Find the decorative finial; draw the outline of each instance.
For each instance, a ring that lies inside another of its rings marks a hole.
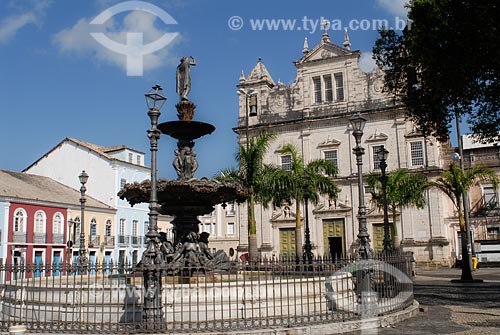
[[[321,27],[324,31],[323,35],[322,36],[322,41],[323,43],[330,42],[328,33],[327,31],[330,27],[330,22],[326,19],[322,21],[321,26]]]
[[[346,28],[345,27],[344,41],[343,46],[348,50],[350,50],[351,45],[348,33],[348,29]]]
[[[309,52],[308,39],[309,38],[305,37],[303,46],[303,50],[302,51],[304,55],[308,54]]]
[[[245,77],[244,72],[242,69],[239,79],[240,82],[244,82],[245,81]]]

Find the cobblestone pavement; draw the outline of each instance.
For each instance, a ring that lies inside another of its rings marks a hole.
[[[419,270],[415,279],[414,293],[421,306],[422,310],[417,317],[388,327],[349,333],[351,335],[417,335],[440,334],[469,335],[483,335],[500,334],[500,268],[486,268],[476,270],[473,274],[474,279],[483,279],[484,283],[463,284],[451,283],[450,279],[460,279],[461,269]]]

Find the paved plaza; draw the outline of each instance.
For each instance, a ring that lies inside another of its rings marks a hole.
[[[350,335],[397,335],[404,334],[413,335],[446,334],[467,335],[500,334],[500,268],[486,268],[477,270],[473,273],[474,279],[483,279],[485,283],[463,284],[450,283],[450,279],[460,279],[461,269],[431,269],[424,267],[418,270],[415,280],[415,297],[421,305],[421,311],[417,317],[389,327],[350,333]]]

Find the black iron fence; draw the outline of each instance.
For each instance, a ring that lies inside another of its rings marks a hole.
[[[208,268],[186,269],[183,274],[174,276],[163,270],[161,297],[163,325],[166,332],[189,332],[232,331],[240,329],[259,329],[273,327],[291,327],[361,319],[394,312],[408,307],[413,301],[413,285],[411,275],[411,259],[403,255],[379,256],[371,260],[357,260],[349,258],[327,259],[316,259],[310,263],[288,259],[266,259],[256,262],[232,260],[228,271],[217,273]],[[1,330],[7,330],[10,325],[25,324],[30,332],[137,333],[149,331],[142,312],[144,299],[149,294],[143,287],[143,275],[141,267],[110,263],[91,265],[84,275],[70,265],[17,265],[7,264],[0,267],[2,279],[0,320]]]

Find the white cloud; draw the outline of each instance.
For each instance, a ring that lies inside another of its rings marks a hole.
[[[375,68],[376,64],[375,60],[371,57],[373,57],[373,53],[371,52],[363,52],[360,57],[359,60],[359,65],[362,71],[366,73],[370,72]]]
[[[40,25],[42,22],[45,15],[45,12],[52,2],[51,0],[39,0],[33,3],[28,11],[24,11],[23,13],[13,14],[4,18],[0,23],[0,44],[4,44],[8,42],[13,39],[19,30],[26,26],[31,24]]]
[[[396,15],[400,17],[406,17],[408,13],[408,9],[404,7],[406,3],[407,4],[409,0],[376,0],[377,4],[385,9],[392,14]]]
[[[91,56],[99,62],[113,65],[125,70],[137,71],[138,69],[127,68],[127,57],[123,54],[117,53],[109,49],[95,40],[89,33],[101,32],[109,39],[119,44],[126,45],[128,33],[142,33],[144,46],[159,39],[167,32],[156,27],[155,24],[157,17],[145,12],[139,11],[133,11],[124,17],[122,23],[117,22],[114,18],[108,19],[101,27],[91,24],[92,19],[81,19],[72,27],[59,32],[54,36],[53,41],[61,52],[81,56]],[[163,48],[153,53],[144,56],[143,69],[145,71],[154,69],[174,61],[170,51],[173,45],[179,41],[179,35],[174,40]]]

